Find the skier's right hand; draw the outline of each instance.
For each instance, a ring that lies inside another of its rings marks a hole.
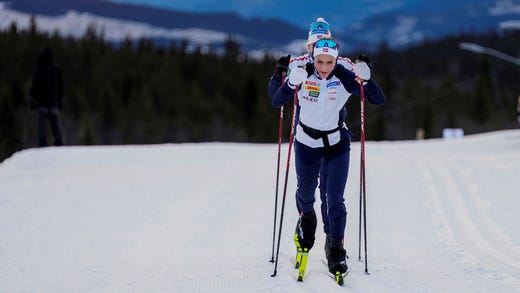
[[[306,70],[300,67],[298,67],[290,71],[289,78],[289,84],[293,86],[299,86],[302,82],[306,80],[308,75],[307,74]]]

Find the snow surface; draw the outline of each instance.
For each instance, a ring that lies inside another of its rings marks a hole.
[[[297,217],[294,204],[295,172],[291,166],[277,277],[271,278],[274,266],[269,261],[271,257],[277,145],[273,144],[210,143],[133,146],[77,146],[23,150],[0,164],[0,292],[432,292],[520,292],[520,218],[519,213],[520,129],[464,137],[457,140],[441,140],[386,142],[367,142],[367,158],[368,276],[364,272],[364,263],[358,261],[359,171],[359,143],[353,143],[349,179],[346,193],[349,215],[346,233],[346,242],[351,272],[344,287],[337,286],[325,273],[323,245],[324,239],[320,223],[315,247],[310,251],[307,280],[297,283],[291,262],[295,249],[291,237]],[[282,153],[282,175],[285,164],[287,144]]]

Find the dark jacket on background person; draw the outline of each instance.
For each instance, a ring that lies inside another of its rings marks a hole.
[[[37,62],[37,66],[33,77],[33,81],[30,93],[30,102],[32,108],[61,108],[63,95],[63,85],[61,69],[53,64],[53,54],[51,48],[45,48],[38,57]]]
[[[59,146],[64,144],[62,129],[59,117],[59,110],[62,106],[63,90],[62,72],[58,67],[53,64],[53,54],[51,48],[45,48],[38,57],[37,64],[33,78],[33,82],[31,88],[29,98],[31,108],[36,109],[38,117],[37,123],[38,131],[38,146],[43,147],[48,146],[47,137],[47,124],[50,124],[52,132],[54,136],[54,145]]]

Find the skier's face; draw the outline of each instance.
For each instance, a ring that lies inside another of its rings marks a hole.
[[[315,56],[314,61],[315,66],[317,71],[318,71],[320,78],[324,79],[327,78],[334,68],[336,64],[336,58],[330,55],[325,54],[322,54]]]

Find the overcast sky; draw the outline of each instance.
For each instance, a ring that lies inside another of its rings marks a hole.
[[[242,1],[240,0],[199,0],[183,1],[161,0],[110,0],[113,2],[121,2],[139,4],[197,12],[235,12],[244,17],[277,18],[301,27],[306,27],[318,17],[323,17],[338,29],[360,21],[368,15],[375,13],[397,8],[407,4],[424,1],[422,0],[371,0],[349,1],[342,0],[316,1],[307,0],[299,1],[295,5],[295,1],[261,0]]]

